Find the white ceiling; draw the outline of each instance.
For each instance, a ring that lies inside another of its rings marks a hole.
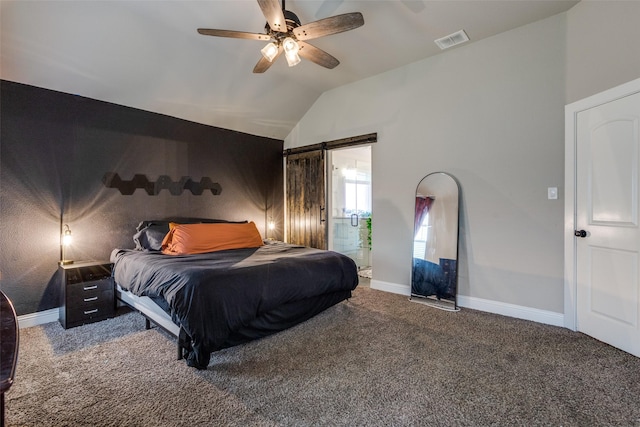
[[[366,25],[354,30],[309,41],[337,58],[342,63],[331,71],[305,60],[290,69],[282,56],[265,74],[253,74],[252,70],[265,43],[251,40],[222,38],[199,35],[195,30],[200,27],[261,33],[266,22],[255,0],[160,0],[58,1],[0,0],[0,78],[79,95],[256,135],[283,139],[324,91],[441,53],[433,41],[463,28],[473,42],[568,10],[578,1],[570,0],[468,0],[393,0],[380,1],[358,0],[288,0],[285,7],[297,14],[303,24],[333,15],[357,11],[363,14]]]

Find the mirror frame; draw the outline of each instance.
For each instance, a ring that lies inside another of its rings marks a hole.
[[[455,250],[455,257],[451,258],[438,256],[434,251],[433,253],[438,260],[437,264],[424,258],[424,256],[416,258],[416,232],[415,225],[418,220],[414,214],[414,228],[412,244],[411,276],[410,285],[410,301],[417,302],[451,311],[458,311],[457,300],[459,241],[460,207],[460,186],[457,180],[451,175],[445,172],[435,172],[427,175],[417,184],[415,198],[422,196],[426,199],[431,199],[433,204],[438,198],[438,194],[442,197],[455,193],[451,200],[457,203],[449,209],[455,209],[455,214],[451,211],[451,216],[455,221],[455,225],[451,225],[448,231],[455,232],[448,243],[450,254]],[[418,288],[415,283],[419,280],[424,281],[425,277],[445,284],[436,290],[431,291]],[[428,182],[432,178],[445,179],[446,191],[442,191],[443,185],[436,182],[436,187],[429,187]],[[424,261],[426,269],[417,272],[418,264],[415,259]],[[442,234],[435,236],[431,243],[433,251],[438,238],[442,239]],[[429,238],[427,234],[425,253],[429,247]],[[444,293],[438,294],[438,290],[444,290]],[[416,277],[420,272],[420,280]]]

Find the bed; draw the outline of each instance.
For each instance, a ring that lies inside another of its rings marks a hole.
[[[305,321],[332,306],[351,297],[351,293],[358,284],[357,268],[353,260],[339,253],[261,239],[259,245],[255,239],[246,247],[223,248],[212,251],[200,248],[198,253],[171,253],[167,248],[166,239],[170,233],[164,236],[164,248],[159,241],[168,224],[157,222],[142,222],[134,239],[137,249],[116,249],[112,251],[113,274],[119,300],[142,313],[148,319],[178,337],[178,355],[185,358],[188,365],[200,369],[207,369],[212,352],[272,334]],[[209,244],[210,238],[197,231],[195,239]],[[244,229],[255,228],[253,223],[242,222]],[[155,236],[148,230],[155,226],[159,226]],[[207,230],[216,226],[199,226],[198,230]],[[187,225],[177,226],[176,230],[187,229]],[[229,235],[222,239],[228,244]]]

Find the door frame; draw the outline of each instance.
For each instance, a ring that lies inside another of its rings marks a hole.
[[[327,248],[331,250],[335,250],[333,246],[334,241],[333,230],[334,223],[333,220],[333,179],[332,175],[333,157],[335,152],[345,150],[369,147],[369,161],[372,165],[373,145],[370,143],[366,143],[362,144],[352,145],[327,150],[325,169],[327,183],[326,188],[326,196],[327,244]],[[372,186],[371,188],[371,199],[373,195]]]
[[[284,192],[285,212],[284,211],[285,224],[284,236],[286,242],[289,232],[288,228],[289,220],[289,213],[286,207],[288,205],[290,194],[288,194],[287,157],[293,154],[299,154],[311,151],[322,150],[325,156],[324,184],[325,186],[325,216],[327,213],[327,198],[328,196],[327,187],[327,152],[333,149],[346,148],[361,145],[370,145],[377,142],[377,132],[366,134],[308,145],[301,146],[293,148],[283,149],[283,156]],[[325,232],[325,243],[328,248],[328,241],[327,232]]]
[[[577,119],[578,113],[610,102],[640,92],[640,78],[572,103],[565,106],[565,177],[564,260],[564,326],[569,329],[577,331],[577,240],[574,234],[576,224],[577,210],[576,188],[577,184],[576,168],[577,146]]]

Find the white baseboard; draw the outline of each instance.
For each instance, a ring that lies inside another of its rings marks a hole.
[[[564,314],[550,311],[495,301],[461,295],[458,295],[457,302],[458,306],[496,314],[522,319],[555,326],[565,327],[564,320]],[[370,288],[408,296],[410,295],[410,286],[376,280],[371,279]]]
[[[410,286],[404,285],[376,280],[372,279],[370,282],[370,288],[403,295],[410,296]]]
[[[49,310],[31,313],[24,315],[18,316],[18,323],[20,329],[36,326],[44,324],[58,321],[59,317],[59,308],[49,309]]]
[[[458,306],[492,313],[536,322],[556,326],[564,327],[564,314],[550,311],[489,300],[460,295],[458,297]]]

